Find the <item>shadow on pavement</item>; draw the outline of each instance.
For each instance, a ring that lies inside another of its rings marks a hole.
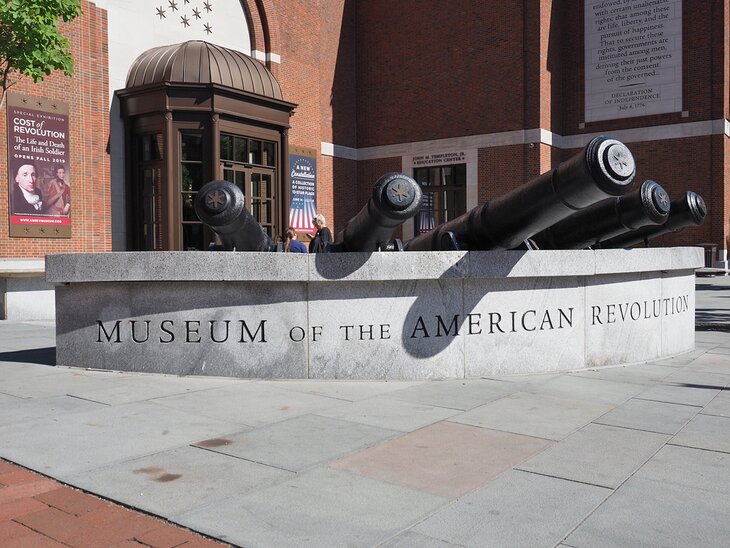
[[[706,283],[701,283],[697,282],[696,285],[696,289],[703,291],[707,290],[712,291],[728,291],[728,285],[718,285]]]
[[[670,383],[674,386],[684,387],[689,388],[706,389],[713,390],[717,390],[724,391],[729,389],[723,386],[707,385],[702,384],[684,383]]]
[[[0,352],[0,362],[32,363],[42,365],[46,365],[55,366],[56,362],[56,357],[55,353],[56,349],[55,347],[50,347],[4,352]]]

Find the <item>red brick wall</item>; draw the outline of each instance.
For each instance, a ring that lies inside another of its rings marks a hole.
[[[358,146],[362,147],[522,129],[524,125],[523,68],[523,29],[522,2],[477,2],[466,0],[369,0],[356,3],[357,21]]]
[[[708,136],[689,139],[677,139],[628,144],[637,163],[637,175],[634,185],[635,189],[644,179],[653,179],[664,187],[672,199],[677,199],[687,190],[698,192],[709,205],[716,201],[715,190],[723,175],[722,136]],[[723,239],[723,215],[719,208],[712,208],[703,225],[699,227],[688,228],[679,233],[665,236],[652,241],[656,245],[689,245],[694,243],[715,241],[719,244]]]
[[[268,9],[276,9],[280,46],[281,64],[275,67],[275,73],[282,87],[285,99],[298,105],[292,118],[289,139],[291,145],[314,148],[319,152],[322,141],[355,148],[356,114],[355,59],[355,15],[352,3],[344,0],[288,0]],[[318,154],[317,210],[325,215],[331,228],[336,231],[337,220],[345,217],[352,209],[349,199],[356,184],[356,172],[354,162],[332,158]]]
[[[9,238],[8,233],[9,225],[8,212],[7,131],[6,108],[0,114],[0,208],[3,218],[0,222],[0,258],[41,258],[47,253],[109,251],[111,246],[110,165],[106,149],[109,132],[108,123],[109,114],[108,95],[107,27],[106,12],[85,1],[82,4],[84,13],[75,22],[61,25],[62,31],[69,41],[75,62],[75,73],[69,77],[55,71],[39,86],[26,79],[21,80],[11,91],[39,97],[46,97],[69,105],[69,162],[71,166],[72,239]]]

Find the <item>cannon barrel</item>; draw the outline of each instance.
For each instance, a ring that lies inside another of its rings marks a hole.
[[[240,189],[232,183],[222,180],[214,180],[204,185],[197,194],[194,201],[194,209],[196,214],[201,221],[219,235],[225,250],[248,251],[275,251],[276,245],[272,239],[266,234],[261,226],[245,207],[244,195]]]
[[[656,181],[646,180],[638,189],[619,197],[608,198],[575,213],[532,237],[532,242],[540,249],[583,249],[594,246],[603,240],[649,225],[654,226],[662,224],[667,221],[670,209],[670,200],[666,191]]]
[[[707,214],[706,204],[698,193],[691,191],[687,191],[678,199],[671,202],[668,220],[660,226],[646,226],[640,229],[623,233],[600,243],[600,248],[627,248],[640,243],[645,242],[652,238],[672,232],[677,232],[688,226],[700,226]]]
[[[621,196],[629,190],[635,174],[635,163],[630,151],[622,142],[603,136],[599,136],[591,140],[582,151],[551,170],[506,194],[473,209],[463,215],[405,243],[405,249],[414,251],[455,249],[514,249],[534,235],[575,212],[610,196]]]
[[[343,230],[337,234],[334,244],[330,247],[330,251],[379,251],[385,249],[394,232],[402,223],[416,215],[420,209],[422,197],[422,191],[416,181],[402,173],[387,173],[378,180],[374,186],[371,197],[362,209],[347,222]]]

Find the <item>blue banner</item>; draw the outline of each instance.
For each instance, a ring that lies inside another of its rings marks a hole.
[[[299,233],[315,234],[316,229],[311,222],[316,213],[316,185],[317,179],[316,158],[291,153],[289,157],[290,169],[290,205],[289,226]]]

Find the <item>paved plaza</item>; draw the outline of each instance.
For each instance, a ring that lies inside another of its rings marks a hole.
[[[214,546],[212,539],[245,547],[361,546],[366,547],[526,547],[727,546],[730,535],[730,277],[698,278],[696,350],[662,361],[569,373],[446,381],[387,382],[263,381],[113,373],[54,367],[54,324],[0,322],[0,458],[0,519],[0,546]],[[113,538],[103,516],[129,511],[128,526]],[[73,529],[94,520],[97,538]]]

